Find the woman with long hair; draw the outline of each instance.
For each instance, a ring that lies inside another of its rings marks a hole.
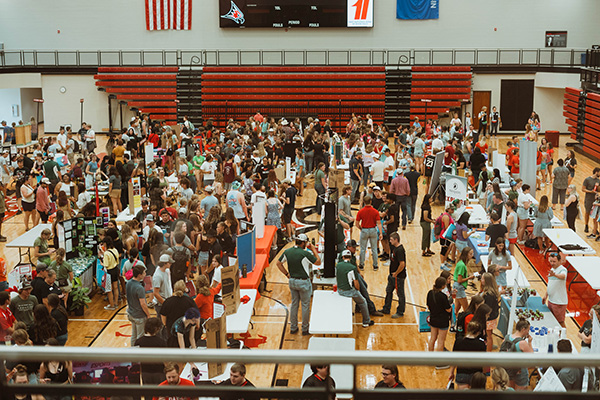
[[[57,321],[51,316],[47,306],[43,304],[39,304],[34,307],[33,312],[34,322],[29,331],[29,335],[34,345],[46,345],[49,339],[54,339],[58,336],[59,328]]]
[[[575,232],[576,231],[575,222],[579,212],[579,196],[576,189],[576,185],[570,184],[567,188],[567,198],[565,202],[566,218],[568,226],[571,229]]]
[[[456,223],[456,231],[457,237],[455,243],[457,253],[460,254],[464,248],[468,247],[468,239],[471,235],[475,233],[475,229],[470,229],[469,223],[470,215],[468,212],[463,212],[459,218]]]
[[[297,147],[295,151],[296,155],[294,164],[296,169],[296,178],[294,186],[295,186],[298,192],[297,196],[301,197],[304,189],[304,178],[306,174],[306,164],[303,152],[301,147]]]
[[[36,212],[36,199],[35,194],[37,183],[37,179],[34,174],[30,174],[24,178],[24,182],[20,187],[16,186],[20,192],[21,202],[24,214],[24,220],[26,232],[30,229],[29,223],[31,219],[31,221],[33,226],[36,226],[39,221],[39,213]]]
[[[221,283],[219,283],[215,286],[211,288],[209,278],[205,275],[198,275],[194,281],[196,288],[197,295],[195,299],[195,302],[200,312],[200,316],[203,320],[207,320],[213,317],[214,296],[220,292],[221,288]]]
[[[221,219],[221,207],[212,207],[209,211],[207,216],[205,216],[205,218],[203,226],[206,230],[212,229],[216,229],[218,223]]]
[[[572,180],[574,177],[576,171],[577,165],[577,161],[575,157],[575,154],[573,150],[568,150],[564,165],[569,169],[570,177],[569,175],[568,183],[571,184]]]
[[[530,194],[530,186],[527,184],[523,184],[521,188],[521,193],[519,193],[517,201],[517,209],[518,225],[517,234],[518,240],[516,241],[520,244],[524,244],[524,237],[529,219],[529,209],[532,205],[534,199]]]
[[[57,321],[59,328],[57,334],[56,339],[61,346],[65,345],[68,339],[68,314],[65,308],[61,303],[60,299],[58,295],[53,293],[48,296],[48,306],[50,310],[50,315]]]
[[[510,391],[514,389],[509,386],[508,387],[510,379],[507,372],[504,368],[500,367],[495,367],[491,373],[491,378],[493,386],[493,391]]]
[[[549,240],[543,232],[543,229],[548,229],[552,228],[551,220],[554,217],[552,209],[549,206],[549,201],[548,196],[544,195],[540,198],[539,204],[534,213],[535,219],[532,235],[537,238],[539,249],[539,253],[542,254],[545,248],[549,246]]]
[[[116,167],[111,167],[109,173],[109,195],[111,200],[112,208],[112,216],[115,217],[122,211],[121,196],[121,178],[118,172]]]
[[[457,340],[465,335],[467,325],[472,319],[475,312],[484,302],[483,297],[479,295],[474,295],[471,299],[468,307],[463,311],[459,313],[457,318],[456,325],[456,333],[455,340]]]
[[[430,247],[431,243],[431,224],[436,222],[432,217],[432,211],[431,204],[433,201],[430,194],[426,193],[424,197],[421,206],[421,214],[420,223],[422,230],[422,240],[421,242],[422,256],[427,257],[434,255],[435,253],[431,251]]]
[[[443,351],[444,345],[451,319],[452,308],[447,296],[442,291],[446,285],[446,279],[442,277],[438,277],[435,281],[433,288],[427,293],[427,306],[430,312],[430,317],[429,324],[431,328],[431,333],[428,345],[428,351]]]
[[[472,248],[466,247],[460,252],[459,260],[456,264],[454,274],[454,279],[453,290],[456,291],[455,298],[455,313],[457,316],[461,309],[466,309],[468,306],[468,302],[466,294],[466,290],[469,281],[474,279],[476,275],[469,275],[467,268],[468,263],[473,257],[474,252]]]
[[[491,273],[487,272],[482,275],[481,288],[482,294],[485,304],[491,308],[491,312],[487,319],[485,327],[487,339],[486,346],[487,344],[487,351],[490,352],[493,350],[493,331],[497,326],[497,320],[499,315],[500,303],[500,294],[498,290],[498,286],[494,277]]]
[[[40,366],[40,382],[48,384],[71,384],[73,377],[73,366],[71,361],[43,361]],[[72,396],[62,396],[45,396],[46,400],[68,400],[72,398]],[[56,339],[50,339],[47,344],[47,346],[58,346],[59,344]]]
[[[507,252],[504,238],[500,237],[496,241],[494,249],[490,253],[488,259],[488,268],[492,265],[496,265],[499,273],[498,277],[496,278],[498,286],[505,288],[508,286],[506,276],[506,271],[512,269],[511,255]]]
[[[231,207],[227,207],[225,211],[223,219],[229,229],[229,231],[234,239],[240,234],[239,223],[237,219],[235,216],[234,211]]]

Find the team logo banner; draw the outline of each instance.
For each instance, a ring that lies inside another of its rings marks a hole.
[[[413,20],[439,19],[439,0],[397,0],[397,19]]]
[[[373,0],[348,0],[347,5],[348,9],[347,12],[347,27],[373,27]]]

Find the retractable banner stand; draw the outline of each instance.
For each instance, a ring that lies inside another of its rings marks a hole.
[[[428,167],[432,167],[431,178],[429,189],[429,194],[433,196],[437,189],[440,181],[440,177],[444,161],[445,153],[444,151],[441,151],[435,155],[435,159],[433,165]],[[431,158],[426,158],[426,168],[428,168],[427,164]],[[427,176],[427,170],[426,173]]]
[[[413,20],[439,19],[439,0],[397,0],[397,19]]]
[[[252,222],[255,226],[256,238],[261,239],[264,235],[265,217],[266,219],[265,210],[265,201],[258,201],[252,208]]]
[[[536,195],[535,193],[537,185],[536,181],[537,163],[537,142],[522,140],[519,143],[519,157],[520,161],[519,172],[520,170],[519,176],[523,181],[524,184],[528,184],[530,187],[530,193],[535,199]]]
[[[144,150],[145,151],[144,158],[146,166],[152,162],[154,161],[154,147],[152,143],[149,143],[145,145]]]
[[[467,178],[455,175],[446,175],[446,191],[445,204],[446,206],[456,199],[460,200],[465,204],[467,200],[467,193],[468,183]]]

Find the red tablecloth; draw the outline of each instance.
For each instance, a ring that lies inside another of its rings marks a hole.
[[[268,258],[268,254],[258,254],[257,252],[255,260],[255,265],[252,272],[248,273],[246,278],[239,278],[240,289],[258,289],[261,279],[265,269],[269,266]]]
[[[265,225],[264,230],[264,234],[262,238],[256,240],[256,254],[264,254],[268,255],[277,229],[275,226]]]

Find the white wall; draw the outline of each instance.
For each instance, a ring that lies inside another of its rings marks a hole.
[[[45,132],[57,132],[60,125],[71,124],[74,130],[78,130],[80,126],[80,99],[84,98],[84,121],[91,123],[95,131],[108,130],[108,95],[104,92],[98,92],[93,75],[42,75],[42,92],[44,100]],[[66,93],[61,93],[59,89],[63,85],[66,89]]]
[[[0,89],[11,88],[41,88],[41,73],[10,73],[8,74],[0,74]]]
[[[29,123],[31,118],[32,117],[36,118],[37,122],[43,121],[43,102],[40,106],[39,116],[39,120],[37,120],[37,103],[32,100],[42,98],[42,91],[41,87],[39,88],[26,88],[20,89],[21,104],[22,112],[22,118],[25,123]]]
[[[528,80],[526,79],[534,80],[534,109],[540,116],[543,130],[556,130],[562,132],[567,132],[567,126],[565,123],[565,119],[562,115],[562,109],[564,93],[564,88],[568,86],[575,87],[579,87],[579,74],[536,73],[534,74],[473,74],[473,90],[491,91],[491,106],[496,106],[502,117],[502,110],[500,107],[501,85],[501,80]],[[466,109],[472,113],[471,104]]]
[[[22,113],[21,108],[20,89],[0,89],[0,120],[6,120],[9,126],[13,122],[18,123],[21,118]],[[12,108],[13,105],[18,105],[19,115],[13,117]]]
[[[440,19],[424,21],[404,21],[395,18],[396,0],[374,0],[374,29],[315,29],[299,28],[286,31],[282,29],[219,29],[218,0],[194,0],[191,31],[170,31],[148,32],[145,28],[145,2],[141,0],[47,0],[2,1],[3,15],[10,16],[26,15],[27,29],[23,29],[23,18],[4,18],[0,28],[0,35],[7,49],[70,49],[77,50],[94,49],[360,49],[465,48],[543,48],[545,30],[568,30],[568,48],[584,49],[600,42],[600,31],[597,27],[597,20],[600,13],[600,0],[503,0],[494,2],[478,0],[445,0],[439,2]]]

